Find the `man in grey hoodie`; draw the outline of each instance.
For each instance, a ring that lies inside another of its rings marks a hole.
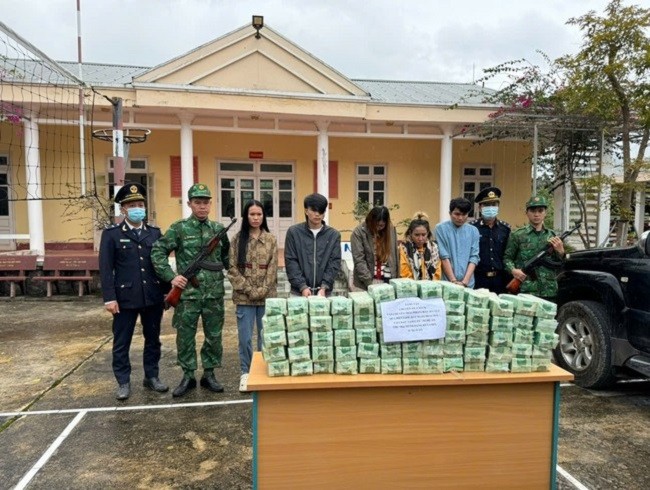
[[[325,224],[323,218],[329,202],[323,195],[315,193],[306,196],[304,200],[305,222],[293,225],[287,231],[284,251],[286,272],[291,288],[291,295],[309,296],[314,295],[327,296],[331,293],[336,278],[340,269],[341,251],[340,242],[340,233],[335,229]]]

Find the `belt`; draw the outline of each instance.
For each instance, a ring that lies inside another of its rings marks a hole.
[[[482,272],[484,271],[479,271],[478,274],[489,278],[496,277],[498,276],[500,271],[490,271]]]

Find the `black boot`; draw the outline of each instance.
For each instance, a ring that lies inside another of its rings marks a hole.
[[[163,393],[168,391],[169,387],[160,381],[159,377],[153,377],[149,378],[144,378],[143,382],[143,386],[157,392]]]
[[[224,391],[223,387],[217,380],[213,372],[211,371],[206,371],[200,381],[200,385],[205,388],[209,389],[211,391],[219,393]]]
[[[130,394],[130,382],[125,382],[127,383],[119,384],[118,389],[116,395],[116,399],[122,401],[123,401],[129,398]]]
[[[181,397],[185,395],[189,390],[197,388],[196,381],[194,378],[183,377],[179,385],[174,389],[173,394],[172,392],[173,397]]]

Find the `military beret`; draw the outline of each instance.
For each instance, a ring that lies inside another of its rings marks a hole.
[[[502,193],[500,189],[496,187],[488,187],[483,189],[476,195],[475,202],[477,204],[481,204],[487,202],[500,202],[500,198]]]
[[[197,183],[192,185],[188,191],[188,199],[196,198],[200,197],[207,198],[211,198],[211,193],[208,187],[203,184]]]
[[[146,201],[146,191],[145,187],[141,184],[137,182],[126,182],[118,191],[115,196],[114,200],[116,203],[123,204],[130,202],[137,201]]]
[[[548,202],[545,196],[533,196],[527,201],[526,205],[526,209],[537,207],[543,207],[547,208],[548,206]]]

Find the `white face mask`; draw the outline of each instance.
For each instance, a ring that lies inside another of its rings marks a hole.
[[[483,217],[489,219],[494,218],[497,216],[499,208],[498,206],[486,206],[482,208],[481,213]]]

